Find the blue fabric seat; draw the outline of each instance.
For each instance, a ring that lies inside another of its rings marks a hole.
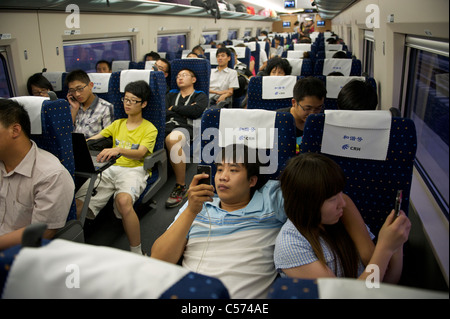
[[[403,190],[403,198],[401,209],[408,215],[413,168],[417,146],[417,140],[414,122],[411,119],[392,117],[391,127],[387,157],[386,161],[350,158],[325,154],[338,163],[343,170],[347,180],[344,192],[350,196],[359,210],[365,222],[376,237],[387,216],[393,208],[397,190]],[[322,140],[325,118],[326,114],[312,114],[307,118],[300,148],[300,153],[311,152],[321,153]]]
[[[147,106],[143,110],[143,118],[151,122],[157,129],[158,133],[153,152],[154,153],[145,159],[144,164],[144,169],[152,169],[152,175],[147,181],[147,187],[141,195],[139,199],[135,204],[136,206],[140,203],[147,204],[150,200],[162,186],[167,179],[167,158],[164,147],[165,131],[165,115],[166,111],[165,104],[166,82],[163,72],[158,71],[150,72],[149,82],[151,93]],[[124,110],[122,99],[124,95],[120,90],[120,72],[114,72],[111,76],[109,86],[110,101],[114,106],[114,111],[115,119],[126,118],[127,116]],[[142,72],[146,72],[144,69]]]

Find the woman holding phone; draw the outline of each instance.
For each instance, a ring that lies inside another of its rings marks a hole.
[[[364,280],[373,272],[374,266],[378,268],[381,281],[397,283],[401,275],[403,263],[403,245],[408,238],[411,223],[402,210],[397,218],[393,210],[387,218],[378,235],[378,240],[372,255],[368,263],[364,265],[359,255],[358,250],[341,221],[343,210],[350,199],[343,193],[345,182],[345,176],[339,165],[329,158],[321,154],[311,153],[304,153],[290,160],[282,174],[280,179],[284,200],[285,209],[288,220],[282,228],[277,238],[274,257],[276,269],[285,277],[308,278],[333,277],[351,277]]]

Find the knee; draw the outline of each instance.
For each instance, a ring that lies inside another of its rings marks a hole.
[[[133,212],[133,203],[132,199],[130,195],[125,193],[120,193],[116,196],[115,200],[115,204],[117,209],[122,216],[126,216]]]
[[[165,139],[166,146],[169,148],[171,148],[177,144],[177,143],[181,143],[181,146],[185,144],[185,140],[184,134],[179,131],[172,131]]]

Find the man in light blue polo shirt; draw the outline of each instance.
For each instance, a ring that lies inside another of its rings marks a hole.
[[[198,185],[199,180],[208,176],[204,174],[194,176],[188,192],[188,202],[183,206],[172,224],[160,238],[153,244],[151,257],[175,263],[183,256],[183,266],[195,272],[219,278],[227,288],[232,298],[265,298],[269,288],[277,275],[273,261],[273,253],[276,236],[286,220],[281,192],[278,181],[263,182],[258,163],[249,163],[247,147],[232,146],[232,158],[224,157],[230,154],[227,150],[222,153],[221,161],[216,161],[217,171],[215,177],[216,190],[218,197],[214,197],[213,186],[204,184]]]

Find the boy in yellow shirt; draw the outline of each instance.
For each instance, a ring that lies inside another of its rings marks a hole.
[[[156,142],[157,130],[153,124],[142,117],[142,110],[147,104],[150,94],[150,89],[146,81],[136,81],[128,84],[125,88],[125,94],[123,99],[125,112],[129,116],[115,121],[90,139],[95,139],[112,136],[114,147],[105,149],[96,157],[99,162],[107,161],[112,157],[120,155],[115,164],[104,171],[99,182],[96,195],[90,198],[88,216],[93,219],[106,204],[114,193],[114,211],[117,217],[122,219],[124,229],[129,241],[131,251],[142,254],[141,245],[139,220],[134,210],[133,205],[145,188],[149,173],[143,169],[144,158],[152,153]],[[77,193],[77,209],[80,213],[87,189],[88,183],[85,183]]]

